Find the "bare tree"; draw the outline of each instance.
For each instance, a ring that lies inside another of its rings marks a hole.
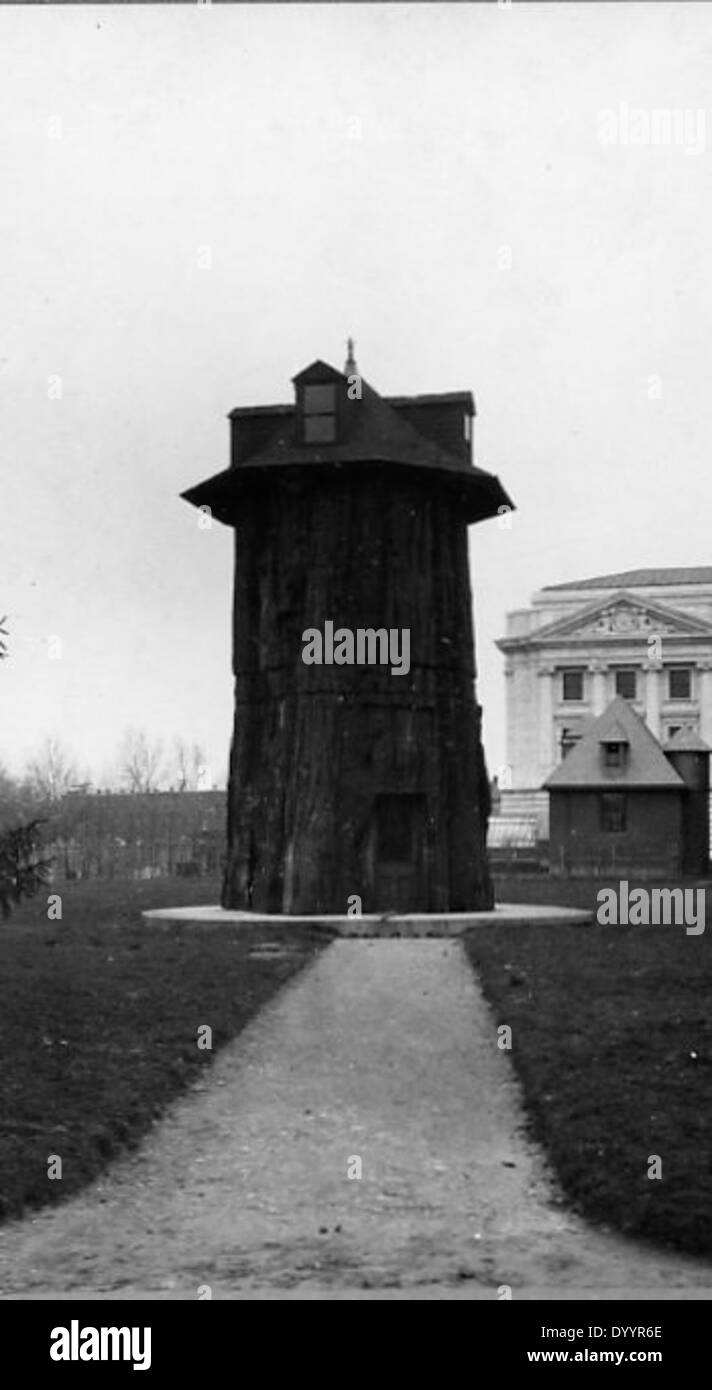
[[[55,735],[46,738],[37,754],[28,763],[28,775],[30,783],[42,801],[52,803],[57,802],[77,780],[77,770],[75,761],[72,756]]]
[[[147,792],[156,790],[163,771],[163,748],[160,741],[150,741],[144,730],[133,727],[126,730],[122,740],[119,753],[120,768],[123,776],[132,792]]]
[[[200,788],[201,775],[206,765],[206,759],[203,749],[196,743],[189,745],[182,737],[177,737],[174,742],[174,763],[177,775],[176,781],[178,790],[182,792]]]

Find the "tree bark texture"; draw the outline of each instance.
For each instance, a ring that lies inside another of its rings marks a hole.
[[[223,906],[268,913],[346,913],[354,896],[364,912],[483,910],[494,905],[485,849],[489,794],[475,693],[474,642],[466,528],[455,492],[407,469],[352,466],[328,470],[266,470],[242,499],[234,522],[236,533],[234,620],[235,718],[228,801],[228,852]],[[393,674],[388,665],[306,665],[303,660],[305,629],[324,629],[328,620],[338,629],[410,629],[409,674]]]

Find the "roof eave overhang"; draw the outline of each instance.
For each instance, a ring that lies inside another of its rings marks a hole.
[[[542,789],[548,791],[586,791],[590,790],[615,791],[626,791],[635,790],[644,791],[651,790],[655,791],[664,790],[678,792],[686,787],[680,778],[677,783],[671,782],[629,782],[615,783],[599,781],[543,783]]]
[[[373,468],[409,471],[414,480],[451,493],[461,499],[464,520],[469,524],[494,517],[504,510],[514,511],[514,506],[497,477],[482,470],[470,472],[464,469],[433,468],[400,460],[371,458],[360,460],[323,460],[311,463],[277,463],[252,467],[249,463],[225,470],[187,489],[179,495],[186,501],[197,508],[209,507],[212,516],[227,526],[234,526],[239,520],[241,501],[255,488],[280,479],[296,478],[300,474],[342,474],[349,469]]]

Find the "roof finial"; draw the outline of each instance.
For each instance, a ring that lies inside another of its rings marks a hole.
[[[344,375],[350,375],[357,374],[357,368],[354,356],[354,341],[350,336],[347,341],[347,358],[344,369]]]

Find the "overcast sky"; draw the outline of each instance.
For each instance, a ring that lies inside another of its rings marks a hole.
[[[704,5],[514,5],[509,8],[455,5],[0,7],[0,436],[2,447],[0,614],[8,612],[11,655],[0,673],[0,760],[16,771],[45,734],[57,732],[103,785],[124,727],[135,723],[169,742],[177,733],[205,745],[215,781],[224,779],[231,725],[230,621],[232,533],[218,525],[203,532],[179,491],[228,464],[228,410],[237,405],[289,400],[292,375],[317,356],[342,367],[346,335],[354,334],[359,370],[383,394],[471,389],[476,396],[476,462],[498,474],[519,508],[509,531],[489,521],[471,529],[481,699],[491,769],[504,760],[503,659],[494,645],[506,615],[544,584],[637,566],[710,563],[712,123],[712,11]],[[697,135],[667,146],[626,142],[620,107],[698,112]],[[53,635],[63,642],[59,660],[47,648]]]

